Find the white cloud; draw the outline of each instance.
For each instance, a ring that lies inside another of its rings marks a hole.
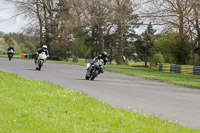
[[[10,18],[15,15],[15,10],[14,6],[7,2],[1,1],[0,2],[0,31],[2,31],[6,33],[13,32],[20,32],[22,27],[28,22],[26,21],[24,21],[22,17],[23,16],[18,16],[17,18],[9,19]]]

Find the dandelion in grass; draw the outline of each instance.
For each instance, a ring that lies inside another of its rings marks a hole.
[[[173,121],[169,121],[169,123],[173,123]]]
[[[7,122],[10,123],[10,121]]]
[[[16,122],[16,120],[13,120],[13,122]]]
[[[137,111],[138,110],[134,110],[135,114]]]
[[[53,116],[56,117],[55,113]]]
[[[150,117],[145,114],[144,115],[144,118],[147,118]]]

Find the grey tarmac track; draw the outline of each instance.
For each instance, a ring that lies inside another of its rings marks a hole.
[[[136,110],[140,113],[151,115],[155,115],[159,117],[164,120],[173,121],[187,127],[197,128],[200,129],[200,90],[182,87],[177,86],[159,82],[136,77],[128,76],[122,74],[118,74],[109,72],[105,72],[97,77],[94,81],[88,81],[84,79],[85,75],[85,67],[77,66],[73,65],[61,64],[46,62],[40,71],[36,71],[33,60],[18,60],[14,59],[10,61],[6,58],[0,58],[0,70],[6,72],[10,73],[14,73],[18,75],[27,79],[46,81],[50,82],[68,89],[80,91],[86,93],[90,96],[100,101],[111,105],[115,107],[130,110]]]

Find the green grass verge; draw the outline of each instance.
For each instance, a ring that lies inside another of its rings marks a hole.
[[[20,58],[20,56],[18,55],[14,55],[13,58],[16,59],[20,59],[27,60],[27,58]],[[8,58],[8,55],[0,55],[1,58]]]
[[[159,71],[155,68],[151,69],[147,68],[141,68],[126,66],[109,66],[105,69],[108,71],[125,74],[128,75],[140,77],[148,79],[155,80],[168,83],[171,84],[187,87],[192,88],[200,89],[200,76],[198,75],[186,75],[182,74],[168,73],[161,72]]]
[[[151,68],[153,69],[137,67],[125,66],[112,65],[108,65],[106,69],[106,71],[115,72],[115,73],[119,73],[132,76],[140,77],[148,79],[153,80],[159,81],[171,84],[182,86],[192,88],[200,89],[200,76],[198,75],[189,75],[170,73],[166,73],[158,71],[157,68]],[[57,61],[51,61],[51,62],[67,64],[78,65],[82,66],[86,66],[86,63],[79,63],[67,62],[61,61],[63,62]]]
[[[0,99],[1,103],[0,110],[0,132],[5,133],[17,133],[21,132],[26,133],[30,132],[47,133],[56,133],[77,132],[75,133],[84,132],[89,132],[93,133],[100,132],[113,132],[120,133],[139,132],[143,133],[150,132],[155,133],[162,132],[173,133],[177,132],[198,133],[200,132],[200,130],[187,128],[179,125],[172,122],[160,120],[159,118],[142,114],[135,113],[134,111],[128,111],[111,107],[111,106],[97,101],[91,98],[86,95],[76,91],[70,91],[54,85],[49,83],[27,80],[16,75],[12,74],[8,74],[0,71]]]
[[[86,63],[80,63],[76,62],[78,63],[73,62],[59,61],[47,60],[47,62],[57,63],[64,64],[69,64],[74,65],[85,66],[86,68]]]
[[[106,71],[107,71],[124,74],[132,76],[135,76],[144,78],[148,79],[155,80],[167,83],[182,86],[192,88],[200,89],[200,76],[198,75],[189,75],[170,73],[166,73],[158,71],[157,68],[151,68],[153,69],[145,68],[135,67],[127,66],[109,65],[108,66],[106,69]],[[54,61],[46,60],[49,62],[67,64],[78,65],[82,66],[86,66],[86,63],[79,63],[60,61]]]

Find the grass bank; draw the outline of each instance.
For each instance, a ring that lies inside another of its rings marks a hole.
[[[143,114],[139,114],[133,111],[128,111],[114,108],[109,105],[99,102],[91,98],[84,94],[74,91],[70,91],[54,85],[49,83],[27,80],[18,76],[12,74],[8,74],[0,71],[0,99],[1,103],[0,110],[0,132],[4,133],[29,132],[49,132],[54,133],[75,132],[77,133],[82,132],[115,132],[124,133],[135,132],[139,132],[143,133],[150,132],[154,133],[157,132],[166,132],[170,133],[179,132],[196,133],[200,133],[200,130],[197,130],[183,127],[170,121],[164,121],[152,116],[148,116]]]

